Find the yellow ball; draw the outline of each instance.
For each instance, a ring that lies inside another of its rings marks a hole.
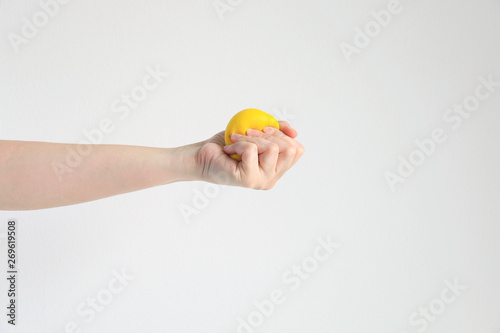
[[[279,124],[275,117],[260,110],[249,108],[251,109],[246,109],[235,114],[229,122],[226,128],[225,135],[225,144],[228,145],[232,144],[231,137],[232,134],[235,133],[246,135],[247,129],[254,129],[262,131],[264,127],[271,126],[280,129]],[[231,157],[236,160],[241,162],[241,157],[237,154],[232,154]]]

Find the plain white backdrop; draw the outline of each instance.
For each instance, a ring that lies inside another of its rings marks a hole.
[[[0,4],[0,139],[78,143],[105,118],[113,120],[114,130],[103,136],[103,143],[171,147],[201,141],[224,129],[233,114],[245,108],[259,108],[289,122],[296,128],[307,153],[270,191],[212,187],[203,182],[179,183],[72,206],[37,211],[0,212],[0,265],[5,272],[7,219],[19,220],[18,325],[13,329],[6,320],[7,282],[0,283],[0,332],[281,332],[292,333],[407,332],[500,333],[500,113],[500,89],[499,85],[454,129],[456,122],[443,119],[449,109],[466,101],[473,103],[480,76],[500,82],[500,4],[499,0],[461,1],[401,0],[396,14],[377,25],[373,15],[391,7],[390,1],[207,0],[171,1],[70,1],[44,16],[41,2],[4,0]],[[168,77],[122,120],[111,108],[114,102],[140,85],[149,65],[169,73]],[[397,176],[401,160],[411,156],[425,160],[391,190],[386,177],[388,171]],[[415,140],[428,140],[435,129],[442,129],[447,140],[434,146],[430,155],[419,155]],[[339,246],[322,262],[313,259],[320,240],[329,238]],[[268,305],[272,290],[282,291],[281,304]],[[199,212],[186,219],[180,210],[188,205]],[[344,55],[347,44],[358,50],[349,57]],[[368,26],[370,42],[358,35]],[[128,280],[115,280],[121,273],[129,276]],[[29,29],[35,18],[39,27]],[[449,284],[464,286],[455,291]]]

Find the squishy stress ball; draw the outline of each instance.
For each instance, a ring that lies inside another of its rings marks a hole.
[[[225,144],[227,145],[234,144],[231,140],[231,136],[234,132],[242,135],[246,135],[247,129],[255,129],[261,131],[266,127],[271,126],[277,128],[279,131],[280,127],[279,124],[275,117],[260,110],[250,108],[239,112],[232,117],[227,126],[225,132]],[[237,161],[241,161],[241,157],[237,154],[232,154],[231,157]]]

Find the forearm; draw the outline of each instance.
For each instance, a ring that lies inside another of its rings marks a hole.
[[[80,203],[178,181],[195,180],[199,177],[194,154],[196,144],[177,148],[158,148],[117,145],[91,145],[91,153],[86,156],[79,156],[79,163],[67,164],[68,148],[75,152],[78,145],[71,145],[55,143],[15,141],[0,141],[0,210],[25,210],[46,208]]]

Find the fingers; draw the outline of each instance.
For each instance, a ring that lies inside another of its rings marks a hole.
[[[231,139],[234,143],[224,147],[225,154],[237,154],[241,156],[242,160],[237,167],[240,172],[239,177],[242,186],[251,187],[257,189],[271,189],[277,181],[290,167],[294,165],[304,152],[304,147],[293,138],[297,136],[297,132],[286,122],[280,122],[281,130],[271,127],[264,128],[262,132],[258,130],[252,129],[247,130],[247,135],[233,134]]]
[[[280,130],[273,127],[266,127],[263,132],[257,131],[255,132],[251,131],[252,135],[255,135],[278,144],[280,152],[278,163],[277,170],[285,169],[285,171],[296,163],[301,156],[304,152],[304,147],[297,141],[290,137],[286,135]]]
[[[243,140],[254,143],[257,145],[259,153],[259,162],[260,166],[266,174],[273,177],[276,173],[276,167],[279,155],[279,146],[272,142],[261,138],[249,136],[241,136],[236,140],[240,141]]]
[[[278,177],[281,177],[293,164],[295,156],[295,152],[296,150],[293,141],[295,140],[285,135],[280,131],[274,128],[269,127],[265,128],[262,137],[278,145],[279,149],[279,157],[276,168],[277,169]]]
[[[254,143],[243,141],[238,142],[236,138],[232,139],[234,143],[230,145],[224,147],[224,152],[229,155],[236,154],[240,155],[241,159],[241,167],[245,174],[249,175],[258,172],[258,165],[259,167],[258,159],[258,147]]]
[[[290,124],[286,121],[278,121],[278,122],[280,126],[280,131],[281,131],[288,136],[292,138],[296,138],[298,134],[296,130],[292,128]]]
[[[258,164],[262,172],[266,174],[269,177],[273,177],[276,173],[276,166],[279,154],[279,146],[272,142],[261,138],[248,136],[244,136],[239,134],[233,134],[231,140],[236,143],[230,146],[235,146],[234,149],[236,152],[239,149],[243,151],[250,149],[254,149],[247,144],[251,143],[255,145],[257,149],[258,160]],[[242,161],[248,163],[252,163],[254,160],[244,160],[243,155],[239,155],[242,156]],[[232,151],[230,149],[225,151]]]

